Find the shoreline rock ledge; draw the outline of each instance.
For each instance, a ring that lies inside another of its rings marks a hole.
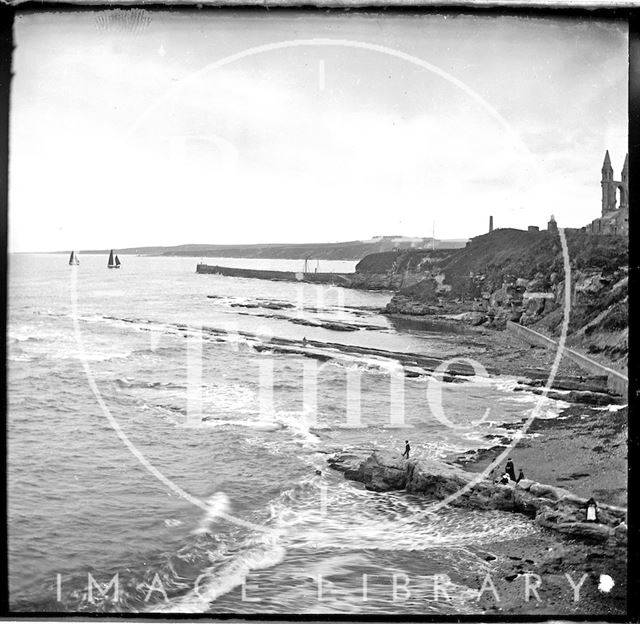
[[[451,506],[483,510],[496,509],[524,514],[533,519],[539,526],[556,531],[570,538],[588,542],[608,543],[612,546],[627,546],[626,509],[598,503],[598,522],[586,522],[586,507],[587,499],[579,497],[564,489],[524,479],[517,484],[503,485],[481,478],[479,474],[468,472],[457,466],[433,460],[405,460],[395,453],[376,451],[367,456],[356,453],[341,453],[327,460],[331,468],[344,473],[346,479],[363,483],[366,489],[377,492],[404,490],[408,493],[423,495],[432,501],[443,500],[469,485],[467,490],[451,501]]]

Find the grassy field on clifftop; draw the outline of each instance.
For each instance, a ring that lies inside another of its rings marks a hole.
[[[500,287],[503,282],[518,278],[533,279],[538,274],[547,279],[554,273],[564,275],[564,264],[560,236],[545,232],[531,232],[513,229],[501,229],[476,237],[466,248],[455,251],[440,265],[454,291],[464,296],[474,294],[464,290],[469,287],[468,279],[471,274],[484,276],[484,288],[492,290]],[[592,269],[611,273],[628,264],[628,240],[618,236],[593,236],[581,231],[566,231],[566,238],[571,270]]]

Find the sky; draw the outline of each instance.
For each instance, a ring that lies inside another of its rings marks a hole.
[[[580,227],[600,215],[600,169],[607,148],[618,180],[627,149],[628,36],[625,22],[519,16],[236,11],[115,11],[52,12],[20,15],[16,21],[10,125],[9,250],[13,252],[127,247],[147,245],[324,242],[364,239],[384,235],[466,238],[486,232],[490,214],[496,227],[545,226],[552,213],[561,227]]]

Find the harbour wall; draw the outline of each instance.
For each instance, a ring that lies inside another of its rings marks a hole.
[[[351,286],[351,279],[354,274],[340,273],[311,273],[241,268],[210,265],[198,263],[196,269],[196,273],[207,274],[214,274],[232,277],[239,277],[279,281],[301,282],[349,287]]]
[[[628,396],[628,377],[617,371],[603,365],[584,355],[564,346],[563,352],[563,356],[568,358],[584,369],[593,374],[606,376],[608,389],[624,397]],[[551,349],[558,350],[558,342],[536,331],[522,325],[508,321],[505,329],[531,344]]]

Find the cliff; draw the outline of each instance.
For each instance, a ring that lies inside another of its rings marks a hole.
[[[433,274],[438,275],[437,267],[457,250],[451,249],[421,250],[399,250],[367,255],[356,266],[356,270],[351,279],[351,287],[373,290],[390,290],[397,291],[410,288],[425,280],[425,276]],[[440,275],[440,280],[444,279],[444,275]]]
[[[423,316],[435,314],[462,314],[461,318],[471,324],[503,330],[507,320],[530,326],[552,337],[560,336],[563,315],[565,280],[562,249],[559,236],[545,232],[528,232],[510,229],[502,229],[473,239],[464,249],[445,251],[429,257],[423,252],[406,251],[397,258],[395,267],[387,261],[387,281],[396,288],[396,293],[385,310],[388,314]],[[566,231],[570,262],[572,291],[568,346],[575,346],[604,361],[626,368],[628,348],[628,240],[618,236],[592,236],[580,231]],[[381,253],[364,259],[358,266],[375,281],[380,279],[380,268],[385,266]]]

